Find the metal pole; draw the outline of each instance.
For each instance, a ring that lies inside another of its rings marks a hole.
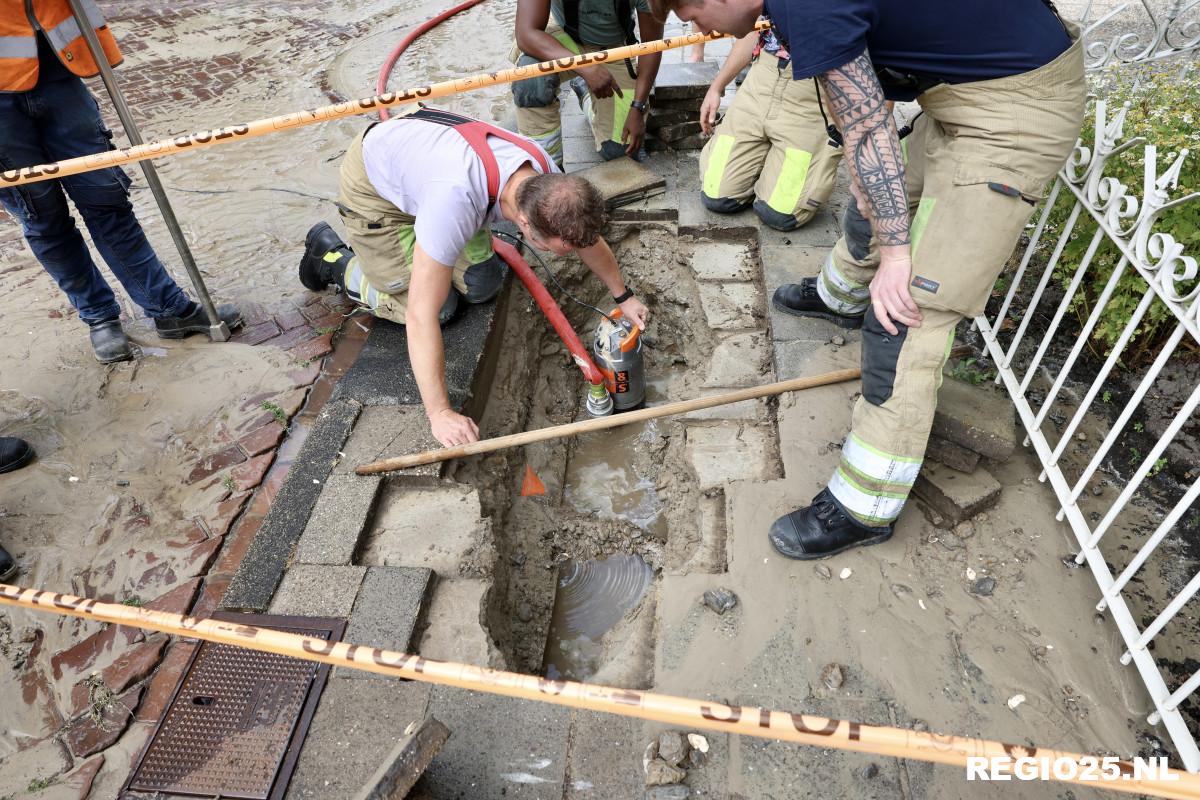
[[[223,342],[229,340],[230,332],[226,324],[220,320],[206,286],[184,237],[153,163],[147,159],[140,165],[194,288],[198,299],[210,323],[209,334],[213,341]],[[103,82],[128,138],[133,146],[142,144],[143,140],[134,121],[96,34],[79,0],[68,0],[74,16],[97,65]]]

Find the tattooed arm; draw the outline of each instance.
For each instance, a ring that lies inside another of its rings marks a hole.
[[[868,54],[864,53],[841,67],[826,72],[818,77],[831,116],[843,134],[845,159],[864,216],[869,218],[880,246],[881,264],[870,286],[872,303],[877,320],[893,335],[899,333],[893,321],[912,327],[919,326],[921,316],[908,288],[911,277],[910,228],[903,158],[896,127]]]

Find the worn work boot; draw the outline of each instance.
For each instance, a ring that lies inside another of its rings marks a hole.
[[[193,333],[208,333],[210,329],[209,320],[202,306],[193,301],[190,310],[178,316],[156,318],[154,322],[157,335],[164,339],[181,339]],[[229,304],[216,306],[218,317],[226,324],[230,331],[242,325],[242,316],[237,307]]]
[[[34,456],[34,452],[31,446],[24,440],[14,437],[0,437],[0,474],[14,471],[28,464]]]
[[[869,527],[860,525],[843,512],[834,500],[828,489],[824,489],[814,499],[812,504],[776,519],[769,532],[771,543],[780,554],[797,560],[813,560],[828,557],[854,547],[882,543],[892,536],[894,525],[882,527]]]
[[[133,350],[131,344],[124,331],[119,320],[114,319],[90,326],[90,340],[96,359],[101,363],[105,364],[126,361],[133,358]]]
[[[9,553],[0,545],[0,581],[5,581],[15,575],[17,570],[15,562]]]
[[[863,321],[863,315],[842,315],[829,308],[820,297],[817,288],[818,277],[802,278],[798,283],[781,285],[775,292],[772,301],[774,307],[782,312],[797,316],[821,318],[832,322],[840,327],[851,329],[861,328]]]
[[[340,284],[334,269],[344,269],[344,265],[339,263],[341,259],[331,261],[324,258],[328,253],[343,251],[348,255],[352,253],[350,249],[326,222],[322,221],[310,228],[305,241],[306,248],[299,266],[299,277],[302,284],[311,291],[321,291],[331,284]]]

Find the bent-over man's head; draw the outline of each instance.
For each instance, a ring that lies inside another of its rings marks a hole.
[[[523,181],[516,189],[517,223],[524,234],[536,248],[549,251],[561,256],[578,249],[591,247],[598,241],[607,218],[604,200],[598,189],[587,180],[579,176],[558,173],[537,174]]]
[[[683,21],[692,23],[698,31],[706,34],[715,31],[739,37],[745,36],[752,30],[763,10],[763,0],[649,0],[652,14],[660,21],[665,21],[669,13],[673,12]]]

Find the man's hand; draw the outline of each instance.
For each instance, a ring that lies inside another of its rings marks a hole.
[[[479,437],[478,425],[469,417],[459,414],[449,408],[443,408],[438,411],[430,413],[428,417],[433,435],[443,446],[448,447],[465,444],[478,441]]]
[[[623,316],[640,329],[645,330],[648,316],[648,309],[635,295],[619,305]]]
[[[630,109],[623,128],[621,142],[627,144],[626,155],[635,157],[642,145],[645,135],[645,120],[642,112],[635,109]]]
[[[718,114],[724,91],[718,91],[715,84],[710,86],[703,100],[700,111],[700,124],[705,135],[712,135],[717,122]]]
[[[920,327],[922,316],[909,290],[909,282],[911,278],[911,260],[906,257],[889,257],[885,254],[870,285],[870,295],[875,316],[886,331],[895,336],[899,332],[894,322],[898,322],[910,327]]]
[[[574,71],[583,78],[594,97],[601,99],[611,97],[614,93],[619,97],[623,97],[623,93],[613,75],[603,66],[578,67]]]

